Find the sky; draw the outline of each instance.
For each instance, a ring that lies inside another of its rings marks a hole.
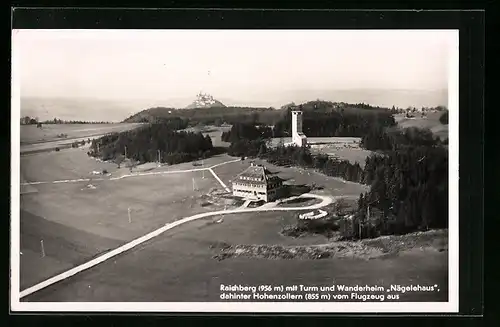
[[[13,35],[13,46],[20,79],[21,97],[80,97],[122,101],[147,99],[162,102],[166,106],[186,106],[201,91],[212,95],[227,105],[256,105],[275,106],[293,99],[293,95],[300,93],[302,98],[316,99],[318,95],[340,90],[409,90],[417,92],[433,92],[447,90],[448,84],[450,53],[455,45],[454,31],[429,31],[325,30],[321,31],[275,30],[260,31],[252,30],[70,30],[14,30]]]

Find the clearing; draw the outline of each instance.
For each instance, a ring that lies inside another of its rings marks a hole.
[[[99,136],[113,132],[120,132],[136,128],[142,125],[138,123],[117,123],[113,124],[43,124],[42,128],[39,128],[35,125],[20,125],[20,139],[21,145],[52,141],[61,140],[67,140],[79,138],[85,138]]]
[[[414,118],[406,118],[405,114],[400,114],[394,115],[396,121],[399,126],[403,128],[413,127],[430,129],[434,134],[444,140],[448,138],[448,125],[442,125],[439,119],[443,112],[429,112],[426,118],[421,117],[420,113],[416,113]]]
[[[364,167],[366,158],[373,152],[360,147],[361,138],[357,137],[308,137],[307,141],[311,148],[311,153],[316,154],[325,154],[343,160],[347,160],[351,163],[359,163],[361,167]],[[284,137],[286,138],[275,138],[271,140],[271,144],[275,146],[280,142],[288,143],[291,142],[291,138]]]

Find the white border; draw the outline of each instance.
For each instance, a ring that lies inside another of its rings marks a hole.
[[[453,303],[455,308],[454,312],[458,312],[459,308],[459,211],[459,33],[457,29],[451,38],[449,53],[449,71],[448,104],[449,116],[448,133],[449,137],[448,141],[449,165],[449,235],[448,241],[449,265],[449,301]]]
[[[14,29],[12,32],[11,46],[12,50],[11,65],[11,119],[11,198],[10,240],[11,252],[10,280],[11,306],[12,310],[19,306],[20,278],[20,185],[20,79],[18,47],[15,38],[16,31]]]
[[[458,54],[458,30],[446,30],[454,34],[450,46],[449,87],[448,91],[449,127],[449,261],[448,269],[449,273],[449,302],[419,302],[343,303],[339,302],[325,303],[305,302],[301,303],[271,302],[163,302],[20,302],[20,276],[19,271],[20,257],[20,221],[19,217],[20,193],[20,76],[17,44],[14,30],[12,34],[12,54],[11,137],[11,255],[10,298],[12,311],[39,312],[49,311],[72,312],[272,312],[295,313],[305,312],[328,313],[345,313],[364,312],[368,313],[391,312],[426,313],[449,313],[458,312],[458,270],[458,251],[459,247],[458,232],[458,189],[458,161],[459,139],[458,76],[459,67]],[[290,32],[305,32],[295,30]],[[435,32],[444,32],[444,30],[439,30]]]

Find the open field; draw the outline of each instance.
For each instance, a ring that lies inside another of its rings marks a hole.
[[[121,164],[120,170],[115,163],[101,161],[87,155],[88,147],[84,147],[65,149],[58,152],[53,151],[40,153],[23,155],[20,159],[20,166],[21,182],[49,181],[69,179],[90,178],[106,178],[106,176],[98,175],[92,175],[93,171],[101,172],[106,169],[112,178],[130,174],[130,169]],[[230,157],[226,155],[217,155],[198,162],[194,166],[192,161],[170,166],[164,165],[158,168],[156,163],[148,163],[140,165],[133,169],[133,172],[145,172],[152,171],[156,172],[194,169],[205,168],[222,163],[229,160],[237,160],[237,158]]]
[[[204,180],[200,172],[151,176],[144,176],[111,181],[96,181],[91,183],[94,188],[86,187],[88,183],[75,183],[40,185],[36,185],[38,192],[23,196],[21,200],[21,208],[46,218],[51,221],[74,227],[98,235],[125,240],[140,236],[169,222],[195,213],[211,210],[208,205],[200,206],[206,202],[203,195],[207,194],[211,189],[220,188],[220,184],[208,175]],[[194,178],[198,191],[192,191],[192,178]],[[128,219],[128,208],[131,209],[132,224]]]
[[[359,145],[361,138],[357,137],[308,137],[307,141],[311,148],[311,152],[314,154],[326,154],[342,160],[347,160],[352,163],[358,162],[362,168],[364,166],[366,158],[373,152],[360,147]],[[270,142],[275,147],[281,140],[285,143],[291,142],[291,138],[275,138]]]
[[[21,210],[21,232],[20,257],[21,289],[24,289],[45,279],[48,277],[69,269],[74,265],[81,264],[98,254],[116,247],[122,243],[121,240],[104,237],[83,231],[73,227],[69,224],[66,225],[51,221],[24,210]],[[42,255],[42,239],[44,252]]]
[[[273,243],[300,242],[299,239],[286,239],[278,233],[282,216],[269,214],[260,214],[250,217],[243,215],[226,216],[221,224],[209,224],[213,218],[193,222],[174,229],[127,253],[59,283],[31,295],[22,300],[32,301],[218,301],[220,284],[263,285],[300,285],[330,285],[334,283],[349,285],[388,285],[392,284],[411,285],[438,285],[440,292],[412,292],[402,295],[403,301],[447,301],[447,252],[438,252],[427,250],[417,250],[405,252],[393,257],[371,260],[352,259],[316,260],[278,260],[237,257],[219,261],[213,258],[216,252],[212,247],[216,242],[254,243]]]
[[[426,118],[421,118],[420,114],[416,113],[414,118],[406,118],[404,114],[400,114],[394,115],[396,121],[400,127],[406,128],[410,127],[425,128],[429,129],[437,136],[444,140],[448,138],[448,125],[443,125],[439,120],[440,116],[444,113],[440,112],[432,112],[428,113]]]
[[[44,142],[40,143],[26,144],[20,146],[20,155],[22,156],[55,151],[58,147],[59,150],[66,149],[71,149],[74,142],[81,144],[83,141],[88,142],[88,137],[83,138],[79,138],[68,140],[61,140]],[[99,136],[95,137],[89,137],[92,141]]]
[[[53,258],[58,262],[53,269],[37,269],[26,262],[38,265],[37,261],[25,261],[23,265],[23,286],[31,281],[49,278],[55,270],[64,269],[87,260],[101,252],[102,248],[93,246],[108,239],[114,240],[111,246],[105,248],[112,248],[145,234],[175,220],[197,213],[222,209],[226,205],[231,208],[231,199],[224,202],[213,201],[209,191],[222,190],[221,186],[208,171],[173,174],[133,177],[115,180],[97,180],[86,182],[28,185],[22,187],[29,192],[21,196],[21,251],[29,257],[31,252],[40,254],[40,240],[45,240],[47,261]],[[81,170],[76,172],[69,170],[74,164],[66,165],[68,161],[63,160],[67,153],[77,149],[73,149],[24,157],[20,167],[32,181],[41,180],[36,175],[40,175],[47,181],[74,177],[78,178],[84,176],[88,169],[84,169],[76,162],[74,166]],[[59,253],[60,248],[75,252],[69,255]],[[38,164],[35,159],[40,157],[47,161]],[[82,243],[88,244],[88,248],[80,250]],[[128,219],[128,208],[131,209],[131,223]],[[193,192],[193,177],[197,191]],[[51,253],[50,248],[55,249],[55,253]],[[53,230],[52,225],[59,227]],[[35,161],[30,163],[29,157]],[[88,162],[94,162],[90,157]],[[95,162],[100,165],[104,163]],[[176,168],[172,166],[167,169]]]
[[[208,126],[204,126],[187,128],[186,131],[197,132],[202,132],[203,135],[208,135],[211,137],[213,146],[220,147],[227,147],[231,144],[229,142],[225,142],[221,141],[221,137],[223,132],[231,130],[231,126],[219,126],[221,127],[206,125]]]
[[[53,151],[57,148],[62,149],[66,149],[71,148],[71,143],[86,141],[90,139],[92,140],[111,132],[121,132],[139,127],[142,124],[57,124],[51,125],[49,124],[40,129],[33,125],[21,125],[20,136],[20,152],[21,156]]]
[[[78,138],[82,138],[102,135],[113,132],[119,132],[137,128],[143,124],[129,123],[117,123],[115,124],[44,124],[41,129],[36,127],[36,125],[20,125],[20,139],[21,145],[59,140],[66,140]],[[65,134],[67,135],[63,138],[57,136],[61,134]]]
[[[46,152],[34,154],[23,155],[20,159],[20,165],[21,181],[48,181],[68,179],[89,178],[92,171],[101,171],[105,169],[110,173],[114,173],[118,172],[117,165],[115,164],[95,160],[87,155],[88,147],[82,147],[76,148],[65,149],[58,152]],[[122,169],[128,171],[128,169],[124,168]]]

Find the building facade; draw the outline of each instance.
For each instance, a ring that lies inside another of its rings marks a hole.
[[[300,147],[307,145],[307,138],[303,132],[302,129],[302,123],[303,115],[302,111],[295,111],[295,110],[291,112],[292,114],[292,144],[294,144]]]
[[[238,175],[236,177],[232,182],[233,195],[236,196],[254,200],[263,200],[267,202],[271,202],[279,198],[282,194],[283,180],[269,171],[264,166],[252,164],[252,165]]]

